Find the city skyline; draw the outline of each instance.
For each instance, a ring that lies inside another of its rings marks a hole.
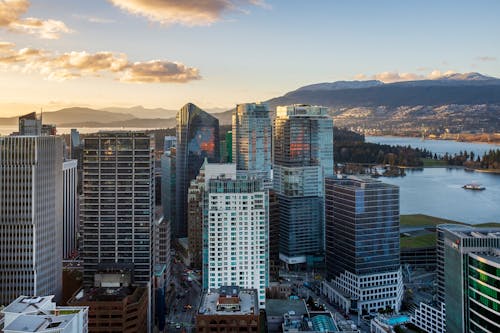
[[[84,2],[55,0],[49,2],[21,0],[8,0],[0,3],[0,85],[4,93],[0,99],[0,117],[17,115],[42,108],[53,111],[66,106],[83,106],[96,107],[141,105],[177,109],[189,99],[204,108],[230,108],[239,103],[254,100],[266,100],[307,84],[339,80],[378,79],[387,82],[435,77],[446,72],[479,72],[500,77],[498,44],[488,31],[498,30],[500,24],[494,19],[500,4],[491,0],[478,3],[444,1],[439,3],[424,1],[403,4],[390,0],[374,3],[363,1],[319,1],[313,5],[295,1],[230,1],[212,0],[204,2],[163,0],[152,2],[137,0],[121,0]]]

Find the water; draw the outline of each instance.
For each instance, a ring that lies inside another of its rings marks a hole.
[[[461,151],[473,151],[477,157],[478,153],[481,157],[485,152],[487,152],[491,149],[500,149],[500,145],[496,144],[464,142],[460,142],[447,140],[421,140],[420,138],[412,137],[375,136],[366,136],[366,142],[385,144],[394,146],[396,145],[407,146],[409,145],[414,148],[426,149],[441,156],[447,152],[452,155],[456,153],[457,154]]]
[[[415,214],[419,213],[472,224],[491,222],[500,222],[500,175],[496,174],[466,171],[460,168],[427,168],[423,169],[406,169],[406,176],[393,178],[385,177],[379,178],[384,182],[400,186],[400,214]],[[476,183],[485,186],[486,190],[482,191],[464,190],[462,186],[469,183]]]
[[[386,321],[389,325],[393,326],[398,325],[409,322],[410,321],[410,317],[405,315],[402,315],[398,316],[393,316],[389,318],[386,319]]]

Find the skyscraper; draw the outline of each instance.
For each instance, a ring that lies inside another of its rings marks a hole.
[[[153,248],[154,208],[155,198],[154,161],[154,139],[144,132],[116,132],[102,132],[86,137],[84,144],[83,167],[83,200],[81,212],[83,231],[84,282],[88,285],[92,285],[95,272],[112,269],[130,271],[133,276],[133,283],[143,285],[150,282],[153,266],[152,252]]]
[[[171,230],[169,234],[172,236],[178,234],[177,226],[174,222],[175,220],[175,211],[176,207],[175,203],[176,195],[176,147],[171,147],[163,153],[161,157],[161,201],[163,209],[163,215],[166,220],[168,220]]]
[[[77,236],[79,229],[79,200],[77,187],[78,185],[77,160],[67,160],[63,162],[63,221],[63,258],[69,258],[77,249]]]
[[[248,103],[244,104],[239,104],[234,111],[232,117],[232,151],[234,154],[234,161],[237,165],[237,169],[244,171],[249,175],[253,175],[261,177],[265,179],[271,179],[270,175],[272,162],[271,157],[272,143],[272,130],[269,107],[264,103]]]
[[[227,178],[223,174],[217,178],[211,177],[207,182],[205,206],[203,212],[203,287],[210,292],[224,286],[236,286],[258,290],[259,308],[265,308],[265,291],[269,281],[269,262],[268,221],[269,217],[268,198],[268,192],[264,187],[261,179],[243,179]]]
[[[324,176],[333,176],[333,120],[328,115],[328,109],[320,106],[298,105],[277,107],[277,114],[274,125],[273,151],[274,155],[273,174],[273,187],[278,196],[280,215],[280,259],[287,264],[306,264],[310,266],[316,261],[322,261],[324,253],[324,180]]]
[[[473,228],[465,226],[451,225],[439,225],[438,231],[443,241],[438,247],[442,247],[444,255],[444,274],[438,279],[438,283],[444,283],[444,289],[446,328],[446,332],[500,332],[500,297],[498,289],[500,285],[500,228]]]
[[[9,137],[0,137],[0,304],[7,305],[21,295],[54,295],[60,300],[62,290],[63,214],[63,170],[63,143],[61,137],[49,136],[11,136]]]
[[[329,177],[325,179],[326,251],[327,281],[324,284],[324,290],[328,290],[329,298],[338,303],[346,310],[355,309],[359,312],[363,310],[370,312],[389,307],[399,312],[403,294],[403,284],[400,264],[399,239],[399,187],[370,179],[356,178],[340,179]]]
[[[208,162],[215,163],[219,162],[220,157],[219,138],[219,120],[199,108],[193,104],[187,103],[177,114],[177,120],[176,135],[177,139],[176,160],[176,217],[173,229],[177,234],[172,235],[175,237],[187,237],[187,194],[190,181],[196,177],[206,157]]]

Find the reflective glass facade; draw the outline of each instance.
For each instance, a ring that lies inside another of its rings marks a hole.
[[[232,152],[234,152],[234,160],[237,165],[237,169],[248,171],[249,174],[255,174],[270,179],[270,175],[271,169],[272,131],[269,107],[265,104],[248,103],[246,104],[239,104],[234,111],[232,119]]]
[[[292,264],[308,262],[310,264],[312,260],[322,258],[324,251],[324,216],[323,212],[324,202],[324,176],[333,176],[333,120],[328,114],[328,108],[318,106],[302,105],[277,107],[277,115],[274,122],[273,139],[273,187],[278,196],[280,215],[280,258],[287,263]]]
[[[326,234],[326,262],[328,279],[334,278],[341,275],[346,271],[356,275],[364,275],[398,270],[400,266],[399,235],[399,187],[368,179],[347,179],[325,178],[325,212]]]
[[[220,159],[219,124],[218,119],[202,110],[193,104],[188,103],[177,113],[177,123],[176,134],[177,140],[176,163],[176,208],[175,212],[176,216],[175,223],[173,230],[177,232],[173,237],[187,237],[187,195],[190,181],[196,178],[205,159],[212,163],[217,163]]]

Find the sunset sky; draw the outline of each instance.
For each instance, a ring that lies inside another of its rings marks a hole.
[[[0,118],[40,109],[53,110],[68,106],[106,107],[139,105],[177,109],[190,100],[203,108],[228,108],[242,102],[266,100],[307,84],[331,81],[377,78],[387,82],[435,77],[447,72],[477,72],[500,78],[500,0],[407,0],[92,0],[0,0]]]

